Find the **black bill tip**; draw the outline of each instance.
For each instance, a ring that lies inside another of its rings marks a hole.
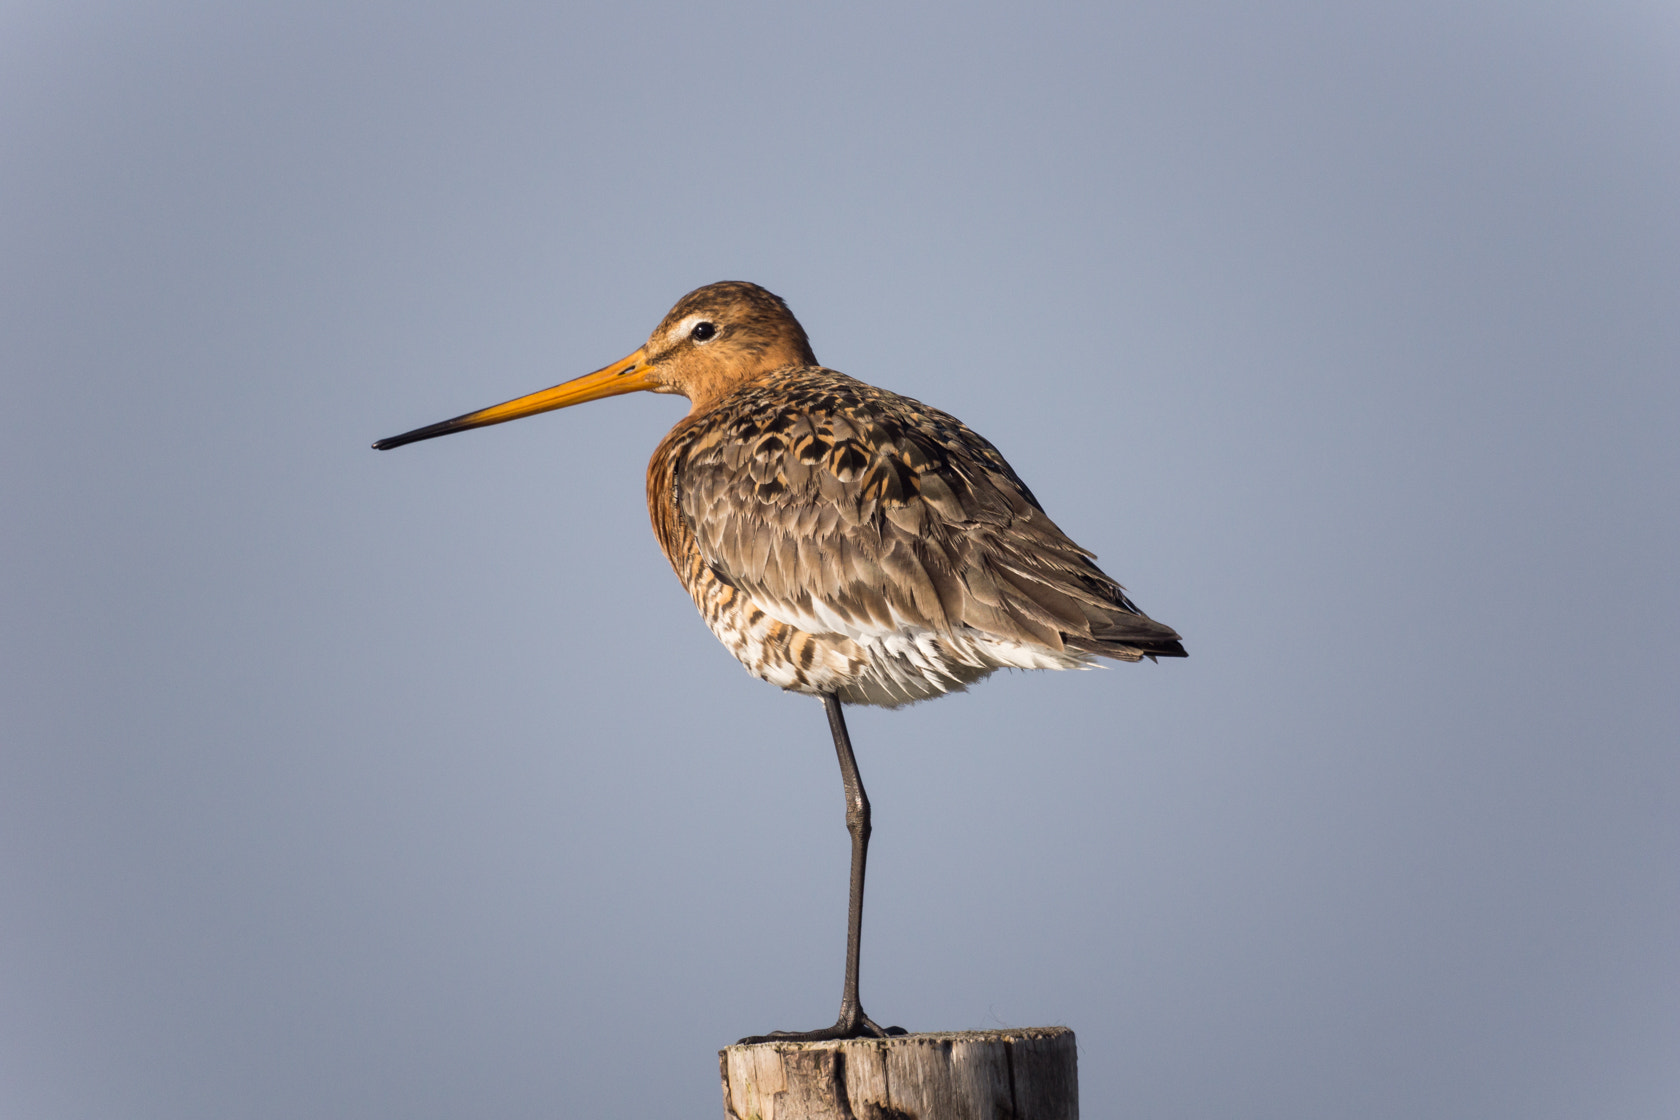
[[[371,445],[373,449],[382,451],[467,429],[476,425],[465,422],[475,414],[470,413],[461,416],[422,427],[391,437],[378,440]]]

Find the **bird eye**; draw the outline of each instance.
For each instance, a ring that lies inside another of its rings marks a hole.
[[[694,326],[689,335],[695,342],[706,342],[716,335],[716,328],[714,324],[708,321],[702,321]]]

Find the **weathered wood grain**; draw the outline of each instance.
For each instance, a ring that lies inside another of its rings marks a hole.
[[[890,1038],[811,1043],[775,1042],[731,1046],[719,1053],[726,1120],[1078,1120],[1076,1038],[1068,1027],[918,1034]]]

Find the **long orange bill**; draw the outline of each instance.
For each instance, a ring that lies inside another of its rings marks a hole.
[[[491,425],[600,398],[655,388],[645,346],[615,363],[597,371],[538,392],[374,442],[373,449],[384,450],[464,430]]]

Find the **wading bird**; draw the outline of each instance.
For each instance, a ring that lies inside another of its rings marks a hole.
[[[1176,631],[1144,615],[1087,552],[1061,532],[994,446],[948,414],[818,365],[805,332],[780,298],[753,283],[721,282],[690,292],[671,309],[641,348],[601,370],[530,395],[378,441],[380,450],[639,389],[685,396],[692,407],[655,449],[646,477],[649,512],[660,546],[714,634],[757,678],[822,699],[839,760],[852,845],[845,975],[840,1016],[831,1028],[747,1039],[843,1039],[903,1032],[879,1027],[864,1015],[858,996],[858,964],[870,811],[843,719],[843,703],[896,707],[962,689],[1001,668],[1062,669],[1086,666],[1097,656],[1125,661],[1186,656]]]

